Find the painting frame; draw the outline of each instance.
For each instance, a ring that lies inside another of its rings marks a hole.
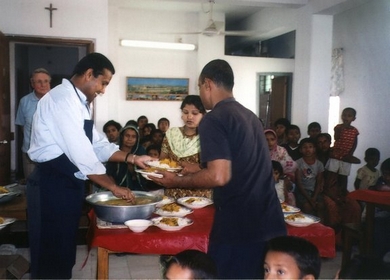
[[[147,77],[126,77],[126,100],[131,101],[182,101],[189,93],[189,78],[169,78]]]

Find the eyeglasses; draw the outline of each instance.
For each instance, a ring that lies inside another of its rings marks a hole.
[[[50,80],[36,80],[32,82],[35,84],[46,84],[50,83]]]

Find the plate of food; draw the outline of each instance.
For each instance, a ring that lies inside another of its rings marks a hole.
[[[155,213],[161,216],[172,217],[183,217],[193,212],[193,210],[191,209],[180,205],[175,202],[167,204],[166,204],[160,207],[156,208]]]
[[[287,224],[297,227],[305,227],[310,225],[316,223],[320,222],[320,218],[312,215],[301,213],[295,213],[291,214],[284,214],[284,219]]]
[[[145,164],[149,166],[157,169],[164,170],[172,172],[177,172],[181,170],[182,170],[182,168],[179,164],[178,162],[170,160],[171,159],[164,159],[160,160],[153,160],[145,162]]]
[[[148,168],[144,169],[135,169],[135,171],[139,173],[145,178],[148,180],[151,180],[150,177],[162,178],[164,176],[161,174],[159,174],[157,169],[153,168]]]
[[[14,185],[10,185],[10,187],[6,186],[0,186],[0,204],[6,202],[7,202],[13,199],[17,196],[21,194],[21,191],[17,190],[12,190],[11,186],[13,186]]]
[[[190,196],[188,197],[184,197],[177,199],[177,202],[191,209],[197,209],[202,208],[211,204],[213,204],[213,201],[210,199],[204,197],[200,197]]]
[[[283,213],[297,213],[301,211],[300,208],[283,203],[281,205]]]
[[[166,231],[176,231],[180,230],[185,227],[190,225],[193,224],[193,220],[183,217],[158,217],[150,219],[154,225]]]
[[[161,207],[167,204],[173,203],[175,201],[174,198],[170,197],[164,195],[162,198],[162,200],[156,204],[156,207]]]
[[[10,224],[11,224],[17,220],[14,218],[10,218],[0,217],[0,229],[1,229]]]

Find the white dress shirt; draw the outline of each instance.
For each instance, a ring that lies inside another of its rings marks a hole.
[[[84,129],[84,120],[91,120],[88,104],[85,95],[77,89],[77,94],[75,89],[69,80],[63,79],[62,83],[47,93],[39,102],[33,120],[31,143],[28,154],[31,159],[36,162],[44,162],[49,161],[59,156],[64,153],[72,163],[76,165],[80,171],[74,175],[80,179],[87,179],[86,175],[97,175],[106,173],[105,166],[101,163],[108,161],[112,154],[119,150],[117,145],[108,142],[107,138],[98,132],[93,125],[93,139],[92,144],[86,135]]]

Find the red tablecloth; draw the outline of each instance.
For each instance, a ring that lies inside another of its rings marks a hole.
[[[212,205],[202,209],[197,209],[191,214],[186,216],[194,221],[193,225],[186,227],[179,231],[172,232],[164,231],[156,227],[152,226],[142,233],[134,233],[128,229],[100,229],[96,227],[96,219],[92,210],[89,214],[91,222],[87,237],[88,243],[90,247],[100,247],[117,252],[127,252],[145,254],[175,254],[186,249],[196,249],[207,252],[210,231],[213,220],[214,210]],[[335,234],[333,229],[318,223],[305,227],[295,227],[287,225],[288,234],[295,236],[302,237],[310,241],[317,246],[322,257],[332,258],[336,256],[335,247]]]
[[[349,197],[353,199],[365,202],[379,204],[386,205],[390,205],[390,192],[388,191],[365,190],[357,190],[349,193],[348,196]]]

